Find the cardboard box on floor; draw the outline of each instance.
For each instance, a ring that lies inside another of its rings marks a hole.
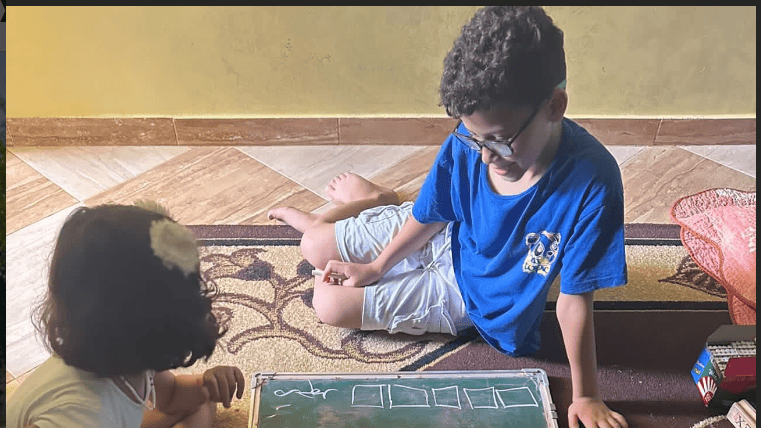
[[[716,410],[725,412],[736,402],[744,398],[752,397],[755,402],[756,378],[756,325],[723,325],[709,336],[705,346],[693,368],[691,373],[705,405]]]

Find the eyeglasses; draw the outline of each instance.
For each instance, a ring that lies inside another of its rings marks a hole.
[[[455,136],[462,142],[472,149],[480,152],[484,147],[501,157],[506,157],[511,156],[514,152],[512,145],[521,133],[526,129],[538,112],[542,104],[541,102],[533,111],[529,117],[512,137],[504,140],[481,140],[477,139],[472,136],[459,133],[457,130],[462,122],[460,119],[451,133]]]
[[[502,158],[510,156],[515,152],[512,148],[512,144],[518,137],[530,124],[540,109],[542,105],[546,99],[536,106],[530,116],[513,136],[505,140],[480,140],[468,135],[461,134],[457,130],[462,123],[460,119],[451,133],[455,136],[463,143],[472,149],[480,152],[484,146],[485,147]],[[555,87],[565,90],[566,86],[566,80],[564,79]]]

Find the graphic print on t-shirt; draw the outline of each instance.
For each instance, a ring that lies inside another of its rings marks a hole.
[[[530,233],[526,235],[525,242],[528,248],[528,253],[524,261],[523,267],[523,271],[527,273],[539,273],[540,275],[547,276],[550,270],[551,265],[556,259],[561,238],[560,233],[555,233],[543,231],[540,233]]]

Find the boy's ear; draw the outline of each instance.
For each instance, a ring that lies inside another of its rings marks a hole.
[[[559,88],[555,88],[551,96],[549,103],[550,109],[550,113],[549,120],[552,122],[557,122],[561,120],[564,116],[568,103],[568,96],[566,91]]]

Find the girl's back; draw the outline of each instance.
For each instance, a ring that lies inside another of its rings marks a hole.
[[[6,417],[9,428],[24,428],[32,423],[39,428],[54,427],[139,427],[143,417],[143,406],[135,402],[122,392],[110,378],[97,376],[91,373],[67,365],[58,357],[53,355],[33,372],[19,387],[8,404]]]

